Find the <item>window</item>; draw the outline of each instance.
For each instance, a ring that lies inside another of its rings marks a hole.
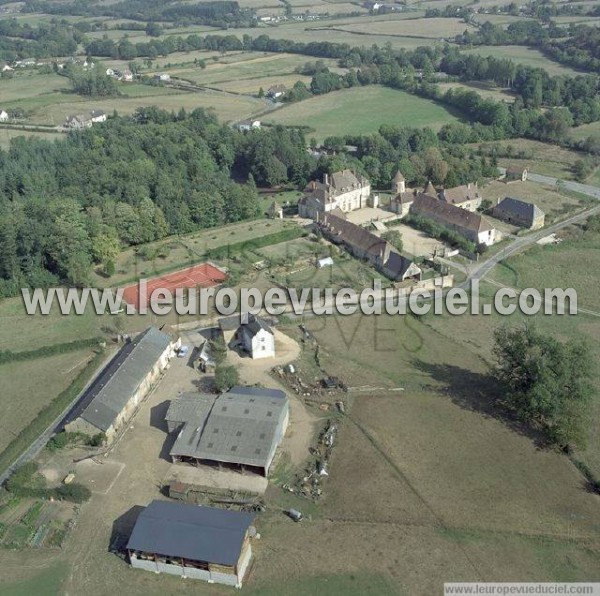
[[[241,431],[237,431],[236,434],[237,437],[239,437],[243,434],[242,433]]]
[[[231,447],[231,451],[233,452],[237,451],[237,445],[235,445]]]

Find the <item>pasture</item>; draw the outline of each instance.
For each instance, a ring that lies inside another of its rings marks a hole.
[[[510,157],[498,157],[499,165],[503,167],[515,166],[526,168],[536,173],[566,180],[573,180],[572,167],[577,160],[582,158],[583,154],[573,150],[563,148],[543,142],[522,138],[500,141],[493,143],[506,151],[509,147],[511,151]],[[484,143],[482,147],[488,145]]]
[[[2,127],[0,130],[0,148],[4,149],[8,149],[12,140],[19,137],[42,139],[51,141],[62,138],[61,134],[54,131],[44,132],[27,130],[17,127],[12,128]]]
[[[34,419],[37,414],[72,383],[91,358],[91,350],[81,351],[34,359],[29,361],[0,364],[0,383],[2,390],[0,397],[0,408],[2,415],[0,422],[0,454],[13,439]]]
[[[68,79],[55,74],[47,75],[28,73],[24,77],[17,76],[7,82],[7,99],[3,105],[6,108],[19,108],[25,110],[26,116],[25,122],[29,124],[50,124],[56,126],[62,125],[68,115],[88,112],[94,109],[102,109],[109,114],[116,110],[121,114],[130,114],[141,106],[154,105],[167,110],[176,111],[183,107],[188,110],[198,108],[213,109],[221,120],[228,121],[245,117],[259,110],[264,106],[264,102],[254,98],[223,94],[216,91],[180,91],[166,87],[158,87],[146,85],[123,83],[118,87],[123,96],[104,98],[99,98],[76,95],[71,91]]]
[[[479,46],[474,48],[465,50],[465,54],[475,54],[483,56],[493,56],[497,58],[506,58],[523,65],[545,69],[550,75],[566,75],[573,76],[579,73],[576,70],[549,59],[543,53],[536,49],[523,46]]]
[[[590,137],[600,139],[600,122],[592,122],[594,123],[585,124],[571,129],[570,136],[577,140],[584,140]]]
[[[298,103],[285,106],[265,116],[265,122],[273,124],[282,124],[288,126],[304,126],[310,129],[308,136],[314,136],[319,142],[329,136],[338,136],[354,134],[367,134],[377,131],[382,124],[391,124],[401,126],[428,126],[434,129],[440,128],[444,124],[457,121],[457,117],[442,106],[432,101],[414,96],[402,91],[376,86],[352,88],[314,97]]]
[[[368,23],[355,23],[340,25],[340,30],[367,35],[383,35],[405,37],[417,37],[427,39],[445,39],[452,38],[466,31],[472,31],[476,28],[466,23],[461,19],[441,18],[408,19],[379,21]]]

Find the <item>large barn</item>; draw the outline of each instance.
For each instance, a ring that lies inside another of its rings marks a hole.
[[[255,514],[194,505],[154,500],[150,503],[138,517],[127,545],[128,554],[132,567],[160,573],[167,573],[185,578],[200,579],[213,583],[220,583],[240,588],[252,556],[250,537]]]
[[[71,432],[81,432],[92,436],[103,433],[110,444],[120,430],[130,419],[141,402],[155,383],[173,355],[177,344],[172,341],[169,335],[151,327],[126,344],[109,364],[94,380],[76,406],[69,414],[64,423],[64,430]]]
[[[170,453],[174,463],[188,463],[193,465],[212,464],[258,473],[267,476],[277,449],[285,434],[289,421],[289,401],[283,391],[258,387],[234,387],[229,392],[218,395],[186,394],[171,402],[166,417],[169,433],[178,432]]]

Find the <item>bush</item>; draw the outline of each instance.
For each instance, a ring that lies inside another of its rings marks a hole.
[[[229,365],[218,365],[215,370],[215,388],[220,392],[227,391],[237,384],[239,377],[237,369],[233,366]]]
[[[77,483],[73,483],[68,485],[63,485],[52,490],[57,498],[75,503],[82,503],[88,500],[91,496],[91,491],[85,486]]]

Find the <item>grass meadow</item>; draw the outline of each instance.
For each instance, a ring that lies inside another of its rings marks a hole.
[[[329,136],[352,134],[366,134],[377,131],[382,124],[394,124],[400,126],[428,126],[436,129],[447,123],[457,121],[457,117],[440,105],[432,101],[414,96],[404,92],[377,86],[368,86],[337,91],[283,107],[265,117],[267,123],[291,126],[308,126],[311,130],[308,136],[313,136],[320,141]]]

